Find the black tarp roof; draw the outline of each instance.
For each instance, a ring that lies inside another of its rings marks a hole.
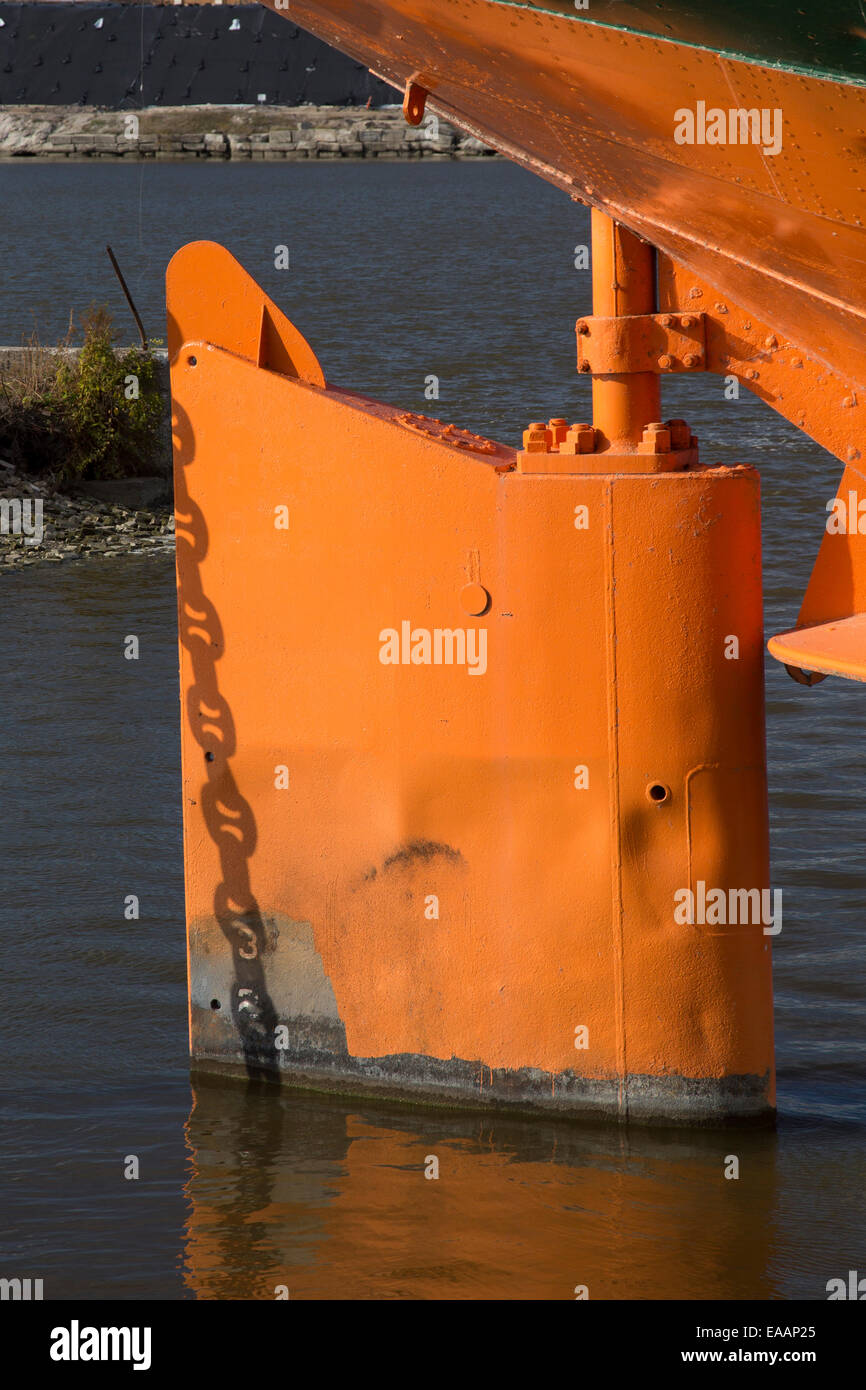
[[[0,3],[0,105],[33,104],[91,105],[118,108],[164,105],[256,103],[263,94],[267,104],[365,105],[370,97],[374,106],[398,100],[393,88],[372,77],[367,69],[263,6],[154,6],[66,3]]]

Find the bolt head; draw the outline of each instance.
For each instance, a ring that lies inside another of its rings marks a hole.
[[[570,427],[564,440],[560,447],[560,452],[567,455],[591,453],[595,451],[596,445],[596,431],[590,424],[579,422]]]
[[[670,452],[669,436],[652,436],[648,449],[645,451],[655,454],[665,454]]]
[[[559,446],[565,439],[568,432],[568,421],[563,417],[554,417],[549,420],[547,427],[553,444]]]
[[[661,422],[651,422],[644,428],[642,438],[642,451],[652,453],[669,453],[671,448],[671,433],[667,426]]]
[[[529,453],[548,453],[552,442],[552,436],[544,422],[534,422],[523,433],[523,446],[525,451]]]

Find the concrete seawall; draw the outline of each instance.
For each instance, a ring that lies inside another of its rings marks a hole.
[[[189,159],[252,159],[285,160],[355,158],[474,158],[494,155],[493,150],[430,113],[419,127],[407,126],[399,107],[304,107],[241,106],[155,107],[123,111],[57,106],[17,106],[0,108],[0,159],[76,160],[85,158],[182,160]]]

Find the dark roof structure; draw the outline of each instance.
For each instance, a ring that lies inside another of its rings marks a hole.
[[[0,3],[0,105],[91,105],[117,109],[167,105],[268,103],[282,105],[380,105],[396,101],[394,89],[370,75],[367,69],[297,27],[294,23],[259,5],[226,6],[194,5],[173,6],[69,3]]]

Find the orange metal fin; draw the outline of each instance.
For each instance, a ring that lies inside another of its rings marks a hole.
[[[866,682],[866,613],[860,613],[841,620],[794,630],[771,639],[769,646],[770,653],[796,672],[816,672],[826,675],[837,675]]]
[[[795,629],[772,638],[768,645],[772,655],[792,668],[866,681],[866,529],[861,533],[861,511],[866,514],[866,478],[857,466],[849,464],[844,473],[835,499],[829,505],[826,529]]]
[[[316,355],[304,337],[223,246],[202,240],[179,249],[167,268],[168,348],[172,364],[184,342],[205,342],[244,358],[263,368],[324,388],[325,377]]]

